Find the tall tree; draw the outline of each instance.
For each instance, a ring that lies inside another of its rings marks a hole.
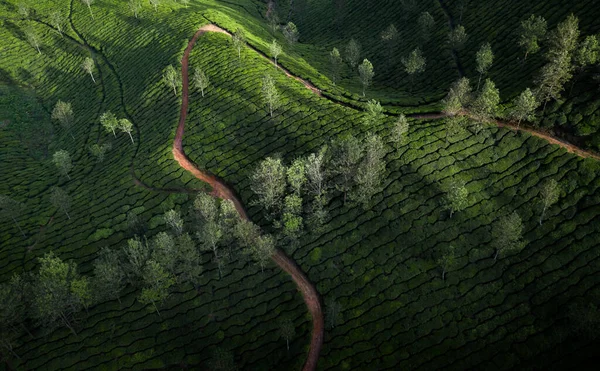
[[[37,50],[39,54],[41,54],[41,50],[40,48],[41,44],[41,40],[39,35],[35,29],[31,26],[26,26],[23,30],[25,36],[29,44]]]
[[[272,35],[274,36],[277,30],[279,29],[280,25],[280,19],[275,9],[271,9],[267,16],[268,25],[270,30],[271,30]]]
[[[366,59],[364,59],[361,65],[358,66],[360,80],[363,87],[363,96],[365,96],[365,90],[371,85],[372,79],[374,75],[373,64],[372,66],[371,62]]]
[[[393,56],[396,44],[399,37],[399,33],[397,29],[394,24],[390,24],[385,30],[381,32],[381,38],[386,46],[387,54],[387,60],[390,64]]]
[[[517,128],[519,128],[522,120],[530,120],[533,118],[533,114],[535,110],[539,105],[539,104],[532,91],[527,87],[514,101],[514,107],[511,113],[511,118],[517,120],[518,122]]]
[[[418,19],[418,23],[420,30],[420,35],[424,42],[428,42],[431,36],[431,32],[435,24],[435,20],[432,15],[428,12],[422,12]]]
[[[125,256],[125,263],[124,270],[130,283],[137,284],[142,279],[144,268],[151,254],[151,250],[146,241],[143,241],[136,237],[127,241],[127,245],[122,248],[123,255]]]
[[[51,24],[57,29],[58,33],[62,36],[62,29],[66,20],[64,15],[59,11],[55,11],[50,14],[49,19]]]
[[[295,194],[290,194],[285,197],[282,217],[281,222],[275,223],[276,226],[281,226],[283,235],[286,239],[292,243],[296,242],[302,233],[304,221],[301,215],[302,211],[302,198]]]
[[[142,6],[142,4],[140,0],[129,0],[128,2],[128,6],[131,11],[136,19],[138,18],[139,12],[141,10]]]
[[[21,334],[22,330],[26,331],[33,339],[33,335],[29,332],[25,326],[26,315],[31,295],[31,289],[29,281],[15,273],[9,281],[0,284],[0,345],[17,358],[20,358],[14,350],[14,342]]]
[[[296,158],[288,168],[286,173],[287,177],[287,181],[290,186],[292,190],[296,195],[300,196],[305,185],[307,180],[306,176],[305,165],[305,160],[302,158]]]
[[[174,274],[177,272],[176,268],[178,256],[178,246],[176,245],[175,238],[166,232],[160,232],[152,239],[151,243],[152,251],[149,259],[158,262],[167,272]]]
[[[115,115],[111,112],[107,111],[100,116],[100,122],[107,132],[112,132],[116,138],[116,134],[115,130],[119,127],[119,122]]]
[[[251,247],[251,254],[254,259],[260,266],[262,271],[263,271],[275,252],[275,245],[276,241],[272,236],[268,235],[258,236]]]
[[[174,276],[168,272],[157,262],[153,260],[149,260],[144,268],[143,275],[144,286],[138,299],[143,304],[152,304],[158,315],[160,315],[157,304],[164,302],[169,295],[171,287],[175,284],[176,281]]]
[[[308,194],[314,197],[324,198],[327,191],[325,168],[325,155],[328,147],[324,147],[316,153],[311,153],[306,159],[304,163],[306,178],[306,187]]]
[[[174,231],[176,235],[181,235],[183,232],[184,223],[179,212],[173,209],[166,211],[163,218],[164,218],[165,223]]]
[[[227,257],[227,250],[221,248],[224,232],[222,224],[219,218],[219,207],[216,200],[209,195],[200,193],[193,204],[202,221],[200,229],[197,236],[201,243],[200,248],[203,251],[208,251],[213,254],[215,263],[216,263],[219,271],[219,275],[222,276],[222,272],[225,261]]]
[[[557,181],[553,179],[550,179],[542,184],[539,193],[540,200],[543,207],[542,210],[539,221],[539,223],[541,226],[547,209],[547,208],[554,204],[558,201],[560,193],[560,187]]]
[[[353,69],[358,65],[361,54],[361,47],[359,43],[354,39],[351,39],[347,45],[345,50],[345,54],[346,60],[348,63]]]
[[[451,138],[455,137],[465,131],[465,127],[464,125],[466,121],[465,117],[461,116],[449,116],[446,120],[445,124],[446,132],[445,139],[446,137],[446,145],[448,145]]]
[[[472,98],[470,83],[468,78],[464,77],[453,84],[448,94],[443,101],[443,112],[450,116],[454,116],[461,112],[463,108],[467,106],[471,102]]]
[[[478,95],[472,103],[471,111],[475,118],[481,122],[486,122],[490,120],[498,114],[498,106],[500,102],[500,97],[499,92],[494,83],[490,79],[486,79],[482,88]]]
[[[277,59],[280,54],[281,54],[282,50],[281,46],[279,45],[275,39],[274,38],[272,42],[270,45],[270,52],[271,56],[274,60],[275,67],[277,67]]]
[[[405,72],[410,76],[411,83],[410,84],[410,88],[411,94],[413,89],[414,81],[414,76],[415,74],[424,72],[426,64],[426,60],[422,55],[420,48],[416,48],[410,53],[408,57],[402,59],[402,63],[404,67]]]
[[[169,88],[173,89],[175,96],[177,96],[177,89],[180,85],[181,83],[179,75],[175,69],[172,65],[168,65],[170,66],[167,66],[163,74],[163,80],[164,82]]]
[[[82,69],[91,76],[92,79],[94,83],[96,83],[93,72],[94,72],[95,63],[93,59],[89,57],[86,57],[83,62],[82,65]]]
[[[524,61],[526,60],[528,55],[536,53],[540,49],[539,42],[544,39],[547,31],[547,24],[544,18],[540,16],[536,16],[532,14],[528,19],[521,22],[519,30],[519,39],[518,43],[525,51]]]
[[[295,44],[298,41],[299,37],[299,32],[297,26],[292,22],[288,22],[284,28],[283,29],[283,34],[287,42],[291,45]]]
[[[17,219],[25,208],[23,204],[5,195],[0,195],[0,218],[10,218],[14,223],[17,227],[24,238],[26,237],[23,231],[17,221]]]
[[[92,281],[92,287],[99,301],[110,300],[117,299],[121,304],[120,296],[125,287],[125,275],[120,258],[117,252],[106,247],[103,247],[100,251],[98,256],[93,262],[94,278]]]
[[[53,162],[61,174],[67,176],[70,181],[69,173],[73,167],[71,159],[69,152],[63,150],[59,150],[53,154]]]
[[[51,191],[50,200],[54,207],[63,211],[70,220],[69,210],[71,206],[72,200],[67,192],[58,187],[53,187]]]
[[[400,115],[394,123],[391,129],[391,139],[393,143],[398,144],[402,144],[406,140],[406,136],[408,132],[409,128],[409,124],[407,119],[404,114],[400,114]]]
[[[94,2],[94,0],[81,0],[82,3],[88,7],[90,14],[92,18],[93,20],[94,18],[92,11],[91,6]]]
[[[328,328],[333,328],[343,322],[342,307],[338,300],[332,297],[328,297],[325,302],[325,307],[326,311],[325,316],[325,321]]]
[[[277,158],[268,157],[260,162],[258,166],[251,175],[251,188],[258,198],[257,203],[263,207],[267,212],[272,213],[276,211],[280,208],[282,200],[286,187],[286,168],[281,159]]]
[[[266,74],[263,78],[262,83],[262,92],[263,98],[269,109],[270,115],[273,118],[273,112],[278,109],[281,104],[281,99],[273,78],[270,74]]]
[[[439,259],[438,258],[437,263],[442,269],[442,279],[445,280],[446,273],[454,267],[456,263],[455,254],[455,249],[453,245],[448,245],[443,248],[443,252]]]
[[[369,133],[365,139],[365,154],[357,169],[355,178],[356,188],[350,194],[352,200],[361,204],[365,210],[368,208],[374,195],[382,190],[382,185],[386,165],[384,158],[386,153],[383,142],[379,136],[375,134]]]
[[[599,46],[598,36],[594,35],[590,35],[585,38],[582,42],[580,42],[576,50],[575,49],[573,60],[576,68],[581,69],[586,66],[595,64],[600,61],[600,44]]]
[[[289,340],[293,338],[296,334],[295,330],[295,326],[293,322],[290,318],[282,318],[278,320],[279,328],[279,332],[281,337],[286,340],[287,351],[288,350],[289,352]]]
[[[73,262],[64,262],[51,252],[38,259],[40,266],[38,273],[34,276],[33,291],[32,316],[40,323],[48,327],[54,327],[58,325],[63,325],[70,329],[74,335],[78,335],[73,326],[73,315],[81,309],[81,303],[77,294],[71,290],[72,284],[80,279],[77,273],[77,265]]]
[[[238,57],[241,61],[241,52],[242,48],[246,45],[246,38],[244,33],[242,29],[239,28],[233,33],[232,38],[232,42],[234,47],[238,52]]]
[[[448,39],[449,44],[452,49],[459,50],[463,48],[468,38],[468,36],[465,29],[463,25],[459,25],[452,29],[449,34]]]
[[[363,117],[362,122],[366,127],[371,128],[378,126],[383,123],[385,119],[385,115],[383,112],[383,108],[379,102],[373,99],[368,101],[365,108],[365,112]]]
[[[332,79],[334,84],[334,86],[339,78],[339,77],[342,60],[339,50],[337,48],[333,48],[329,55],[329,60],[331,65],[331,69]]]
[[[89,146],[89,151],[92,156],[96,158],[97,162],[103,162],[106,152],[112,148],[112,147],[110,143],[102,144],[97,144],[97,143]]]
[[[331,151],[330,170],[336,190],[342,192],[344,196],[343,200],[345,205],[347,194],[354,188],[358,165],[363,155],[363,149],[359,140],[353,136],[350,135],[345,137],[336,139],[331,143]]]
[[[494,57],[491,47],[490,43],[484,43],[479,50],[476,55],[476,62],[477,66],[476,69],[480,74],[477,87],[477,90],[479,90],[480,82],[483,75],[487,73],[490,67],[492,66]]]
[[[544,113],[548,102],[553,99],[559,99],[566,83],[571,79],[572,73],[571,54],[566,51],[562,51],[561,53],[556,55],[554,59],[542,67],[541,71],[535,81],[538,86],[536,92],[536,97],[544,101],[543,110]]]
[[[123,118],[118,120],[119,128],[122,131],[126,133],[130,136],[132,143],[134,143],[133,137],[132,137],[131,133],[133,130],[133,123],[129,120],[125,118]]]
[[[196,88],[201,90],[201,94],[203,98],[204,96],[204,90],[207,89],[210,83],[208,78],[204,71],[199,68],[195,68],[193,80],[194,84]]]
[[[59,100],[53,109],[51,116],[52,119],[58,121],[65,131],[69,132],[72,138],[75,139],[71,131],[72,126],[74,122],[74,116],[72,107],[71,103]]]
[[[454,178],[450,182],[447,188],[445,200],[446,204],[450,210],[450,219],[453,215],[456,212],[462,211],[464,209],[468,206],[468,191],[465,186],[464,182],[458,179]]]
[[[491,232],[492,236],[492,246],[495,248],[496,252],[494,259],[495,261],[501,253],[520,250],[526,245],[522,239],[523,225],[520,217],[515,211],[511,214],[500,218],[493,224]]]
[[[177,263],[177,271],[181,280],[192,283],[196,288],[200,283],[201,277],[203,270],[201,263],[201,258],[198,250],[192,238],[189,234],[185,233],[177,237],[177,244],[178,248],[177,255],[178,258]]]
[[[570,55],[575,51],[580,32],[579,29],[579,19],[572,14],[570,14],[563,22],[559,23],[556,29],[551,32],[548,38],[549,48],[546,57],[550,62],[559,57],[564,51]]]

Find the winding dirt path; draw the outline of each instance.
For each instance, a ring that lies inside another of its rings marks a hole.
[[[223,199],[231,200],[242,218],[249,220],[242,203],[236,196],[233,190],[217,177],[199,169],[187,156],[184,152],[182,142],[188,110],[189,96],[189,77],[188,70],[189,54],[199,37],[208,32],[217,32],[230,35],[228,32],[214,25],[210,24],[201,27],[189,42],[182,59],[182,102],[180,116],[172,151],[174,157],[181,167],[187,170],[197,178],[211,185],[213,189],[211,195]],[[275,263],[292,277],[302,295],[312,317],[313,327],[309,352],[303,368],[306,371],[315,371],[323,341],[324,322],[320,297],[315,287],[296,263],[278,248],[272,258]]]

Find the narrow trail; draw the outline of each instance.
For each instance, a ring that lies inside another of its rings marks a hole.
[[[197,178],[211,185],[213,189],[211,194],[216,197],[232,201],[241,217],[249,221],[249,219],[241,201],[237,198],[233,190],[217,177],[199,169],[187,156],[184,152],[182,142],[188,110],[189,96],[189,54],[199,37],[208,32],[217,32],[230,35],[228,32],[214,25],[210,24],[201,27],[189,42],[182,59],[182,102],[180,116],[172,151],[174,157],[181,167],[187,170]],[[323,342],[324,328],[324,322],[320,297],[315,287],[296,263],[281,250],[277,249],[272,259],[278,266],[290,275],[300,291],[312,317],[313,326],[310,347],[303,369],[309,371],[315,370]]]

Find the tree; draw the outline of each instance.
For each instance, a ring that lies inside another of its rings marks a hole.
[[[471,101],[472,97],[470,83],[468,78],[464,77],[453,84],[448,94],[443,101],[443,112],[450,116],[454,116],[461,112],[464,107],[468,105]]]
[[[463,48],[468,38],[465,28],[461,24],[453,29],[449,32],[448,40],[449,44],[452,49],[458,50]]]
[[[447,272],[453,268],[456,263],[455,254],[455,249],[452,245],[448,245],[443,249],[443,253],[437,261],[437,264],[443,269],[442,275],[442,279],[445,280],[445,276]]]
[[[411,81],[410,86],[411,86],[410,90],[412,94],[412,91],[414,78],[414,74],[421,73],[425,70],[426,63],[425,59],[422,55],[420,48],[416,48],[411,52],[407,58],[402,58],[402,63],[404,67],[405,72],[410,76]]]
[[[50,20],[49,18],[51,24],[55,27],[61,36],[62,36],[62,28],[65,22],[65,18],[63,14],[59,11],[55,11],[50,14]]]
[[[383,113],[383,109],[380,103],[373,99],[367,102],[364,115],[362,121],[363,125],[368,126],[366,127],[372,128],[382,124],[385,119],[385,114]]]
[[[165,222],[168,226],[172,228],[176,235],[181,235],[183,232],[183,220],[181,217],[179,212],[175,210],[172,209],[165,212],[164,217]]]
[[[527,87],[514,101],[514,107],[510,115],[512,119],[518,120],[517,128],[519,128],[522,120],[531,120],[533,116],[535,110],[539,104],[532,91]]]
[[[58,169],[61,174],[67,176],[69,180],[71,179],[68,173],[72,170],[72,163],[71,158],[68,152],[64,150],[60,150],[55,152],[53,156],[53,163]]]
[[[526,245],[522,239],[523,225],[520,217],[515,211],[512,214],[499,218],[492,227],[492,246],[495,248],[496,252],[494,260],[502,253],[510,251],[517,251],[522,249]]]
[[[176,267],[178,256],[177,248],[175,240],[171,235],[165,232],[159,232],[153,239],[151,244],[152,248],[150,259],[157,262],[168,272],[174,274],[176,273]]]
[[[382,30],[381,37],[382,41],[386,44],[386,48],[388,56],[387,59],[390,64],[392,57],[399,35],[398,31],[395,26],[396,25],[390,24],[383,32]]]
[[[564,22],[559,23],[556,29],[550,33],[548,39],[549,49],[545,57],[551,62],[565,52],[571,56],[577,47],[577,43],[580,32],[578,26],[580,21],[571,13]]]
[[[366,211],[374,195],[382,190],[381,186],[386,165],[384,159],[385,151],[383,142],[379,136],[375,134],[369,133],[365,139],[365,154],[357,169],[355,178],[356,188],[350,194],[352,200],[361,204]]]
[[[450,218],[452,218],[453,214],[460,211],[464,209],[468,206],[468,191],[465,186],[464,182],[458,179],[454,178],[450,182],[447,188],[445,199],[446,204],[450,211]]]
[[[92,18],[93,20],[94,18],[92,11],[91,6],[94,2],[94,0],[81,0],[83,4],[87,6],[89,10],[90,14]]]
[[[197,236],[201,243],[200,250],[212,252],[219,271],[219,275],[222,276],[222,272],[224,261],[227,257],[228,251],[221,248],[221,245],[226,237],[225,232],[233,231],[235,224],[229,222],[228,211],[233,208],[230,201],[223,200],[219,206],[217,200],[213,198],[208,194],[200,193],[194,201],[194,207],[201,222],[199,231]]]
[[[305,160],[301,158],[296,158],[287,170],[287,180],[294,193],[298,196],[300,196],[303,188],[307,180],[306,176],[305,167]]]
[[[286,340],[287,351],[288,350],[289,352],[289,340],[293,338],[295,335],[295,326],[293,322],[290,318],[280,318],[278,322],[279,326],[279,332],[281,337]]]
[[[86,58],[85,58],[82,64],[82,68],[86,73],[90,74],[91,77],[94,83],[96,83],[93,73],[95,65],[94,61],[92,58],[88,57]]]
[[[276,87],[275,82],[272,76],[267,74],[263,77],[262,86],[262,92],[263,98],[265,102],[269,108],[270,116],[273,117],[273,112],[278,109],[281,104],[281,100],[280,95]]]
[[[37,50],[40,55],[41,51],[40,47],[41,41],[39,36],[36,30],[31,26],[27,26],[23,31],[26,38],[29,44]]]
[[[429,41],[434,24],[435,26],[435,21],[432,15],[428,12],[422,12],[418,19],[418,24],[420,29],[421,37],[425,42]]]
[[[107,111],[100,116],[100,122],[107,132],[112,132],[116,138],[116,134],[115,130],[119,127],[119,122],[115,115],[111,112]]]
[[[357,172],[358,165],[362,157],[363,149],[358,139],[351,135],[338,139],[334,140],[331,145],[331,168],[330,170],[336,190],[342,192],[344,196],[344,205],[347,198],[347,194],[353,189],[355,182],[355,176]]]
[[[339,50],[337,48],[333,48],[329,55],[329,58],[331,66],[331,70],[332,78],[334,84],[334,86],[339,78],[339,77],[342,60]]]
[[[169,295],[170,289],[176,282],[175,277],[164,269],[159,263],[153,260],[149,260],[146,265],[143,272],[143,279],[145,287],[144,286],[138,299],[143,305],[152,304],[154,307],[160,317],[160,313],[158,309],[157,303],[162,303]]]
[[[293,243],[297,241],[301,234],[303,229],[303,219],[301,215],[302,211],[302,198],[296,194],[286,195],[284,201],[283,214],[280,224],[283,229],[283,236]],[[278,226],[279,222],[275,224]]]
[[[391,129],[391,139],[393,143],[399,144],[404,143],[407,134],[409,129],[409,124],[407,119],[404,114],[400,114],[398,118],[394,123]]]
[[[185,233],[177,237],[178,254],[177,269],[178,273],[183,281],[188,281],[195,286],[200,285],[200,278],[203,271],[201,264],[201,258],[199,252],[194,242],[189,234]]]
[[[124,269],[130,283],[135,284],[142,278],[144,269],[150,256],[150,249],[146,241],[141,241],[136,235],[136,237],[127,241],[127,245],[122,248],[123,254],[126,257]]]
[[[286,169],[281,159],[277,158],[268,157],[260,162],[258,166],[251,175],[251,189],[258,198],[257,203],[263,207],[266,211],[271,213],[279,208],[286,188]]]
[[[163,74],[163,80],[164,82],[169,88],[173,89],[175,96],[177,96],[177,88],[180,86],[181,82],[178,74],[174,67],[172,65],[168,65],[170,66],[167,66]]]
[[[181,2],[187,9],[190,1],[191,0],[181,0]]]
[[[553,179],[550,179],[542,184],[539,192],[540,200],[542,204],[543,208],[540,216],[539,223],[541,227],[543,220],[547,208],[554,204],[558,201],[560,193],[560,187],[557,181]]]
[[[118,120],[119,128],[122,131],[126,133],[130,136],[132,143],[134,143],[133,137],[132,137],[131,133],[133,130],[133,125],[131,121],[125,118],[123,118]]]
[[[194,84],[196,88],[201,90],[202,97],[204,97],[204,91],[209,85],[210,84],[209,79],[204,72],[204,71],[198,68],[195,68],[193,80]]]
[[[600,47],[597,35],[588,36],[580,43],[575,51],[573,59],[576,68],[581,69],[586,66],[596,64],[600,59]]]
[[[140,0],[129,0],[128,2],[128,6],[131,11],[136,19],[138,18],[139,12],[141,10],[142,6],[142,4]]]
[[[366,59],[364,59],[362,63],[358,68],[359,72],[360,80],[363,87],[363,96],[365,96],[365,92],[366,88],[370,86],[374,75],[373,65]]]
[[[80,293],[74,293],[71,289],[73,282],[77,282],[79,278],[77,271],[77,265],[73,262],[64,262],[51,252],[38,259],[40,266],[38,273],[34,277],[33,290],[32,315],[38,322],[48,327],[53,327],[57,325],[63,325],[70,329],[73,334],[77,335],[72,323],[73,319],[73,315],[81,309]]]
[[[23,231],[17,221],[17,219],[25,208],[24,204],[20,203],[21,202],[16,201],[9,197],[4,195],[0,195],[0,218],[10,218],[14,223],[17,227],[24,238],[26,237]]]
[[[484,43],[476,54],[476,58],[477,70],[480,74],[477,87],[477,90],[479,90],[480,82],[483,75],[487,73],[493,62],[494,56],[491,47],[490,43]]]
[[[325,155],[328,147],[324,147],[319,152],[310,154],[304,162],[304,166],[306,178],[306,188],[309,195],[323,199],[327,191],[325,168]]]
[[[465,128],[464,129],[465,118],[460,116],[451,116],[446,119],[446,146],[449,142],[449,139],[458,135],[463,132],[464,132]]]
[[[340,303],[334,298],[328,297],[325,304],[326,311],[325,318],[328,328],[333,328],[338,325],[342,322],[342,307]]]
[[[547,30],[547,25],[545,20],[542,16],[536,17],[535,15],[531,15],[528,19],[521,22],[519,33],[519,39],[518,43],[525,51],[524,61],[526,60],[528,55],[536,53],[540,49],[539,42],[545,37]]]
[[[352,68],[355,68],[358,64],[360,58],[361,52],[361,47],[359,43],[354,39],[351,39],[347,45],[345,51],[346,56],[346,60]]]
[[[121,262],[117,252],[106,247],[103,247],[100,251],[98,256],[93,262],[94,278],[92,282],[92,286],[96,294],[99,301],[110,300],[117,299],[121,304],[120,295],[125,287],[125,273]]]
[[[87,311],[93,300],[89,279],[85,276],[81,276],[73,280],[71,283],[70,289],[76,303]]]
[[[471,110],[474,116],[481,122],[486,122],[492,119],[498,112],[498,107],[500,100],[499,92],[494,83],[490,79],[486,79],[481,91],[475,99],[472,104]]]
[[[286,26],[283,29],[283,34],[287,42],[291,45],[295,44],[298,40],[299,38],[299,32],[297,26],[293,23],[292,22],[288,22]]]
[[[255,260],[260,266],[262,271],[264,271],[264,267],[268,264],[272,257],[275,252],[275,246],[276,240],[270,235],[266,235],[262,236],[258,236],[251,247],[250,251],[252,256]]]
[[[566,51],[562,51],[555,59],[543,66],[536,80],[535,81],[538,86],[536,94],[536,98],[540,98],[544,102],[543,111],[544,112],[548,102],[553,99],[559,99],[564,88],[565,83],[571,79],[572,75],[572,70],[571,57],[570,53]]]
[[[71,199],[67,192],[58,187],[53,187],[51,191],[50,200],[54,207],[63,211],[70,220],[70,216],[68,212],[70,209],[72,200]]]
[[[103,162],[106,152],[112,148],[111,144],[109,143],[105,143],[107,144],[94,144],[89,147],[89,150],[90,154],[96,158],[97,162]]]
[[[17,4],[17,8],[18,14],[22,16],[24,18],[28,18],[30,14],[30,10],[26,3],[23,1],[22,1]]]
[[[277,59],[280,54],[281,54],[282,50],[281,46],[279,45],[275,39],[274,38],[272,42],[270,45],[270,52],[271,56],[274,60],[275,67],[277,67]]]
[[[72,107],[71,103],[59,100],[56,104],[52,112],[51,117],[54,120],[59,121],[64,130],[70,132],[72,126],[74,121],[74,116]],[[71,137],[75,139],[72,133],[70,133]]]
[[[149,0],[150,4],[154,7],[155,11],[156,13],[157,11],[157,9],[160,4],[160,0]]]
[[[232,38],[232,42],[234,47],[238,52],[238,57],[241,61],[241,51],[244,46],[245,46],[246,42],[245,34],[244,33],[242,29],[239,28],[233,33]]]
[[[17,274],[14,274],[11,279],[7,282],[0,284],[0,344],[17,358],[21,358],[13,351],[14,344],[13,343],[19,336],[22,330],[26,331],[32,339],[33,336],[27,329],[24,324],[26,317],[26,312],[30,295],[31,289],[29,282]]]
[[[279,29],[280,21],[279,17],[277,13],[274,9],[270,9],[272,10],[268,13],[267,19],[268,17],[268,24],[272,34],[275,35],[275,32]]]

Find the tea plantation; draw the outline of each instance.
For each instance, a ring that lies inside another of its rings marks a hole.
[[[211,79],[203,95],[191,82],[183,146],[190,160],[231,187],[245,205],[250,219],[268,233],[278,233],[252,191],[252,174],[264,157],[279,156],[287,163],[318,150],[336,138],[376,133],[383,139],[385,167],[382,185],[367,208],[347,202],[333,189],[328,190],[326,221],[321,229],[309,229],[293,244],[280,239],[278,245],[301,269],[320,293],[326,324],[317,370],[545,369],[585,369],[598,360],[600,311],[600,161],[574,154],[527,131],[487,124],[447,136],[450,118],[440,115],[449,86],[463,74],[477,82],[475,55],[481,43],[491,42],[496,59],[488,74],[500,90],[501,108],[511,111],[513,99],[526,87],[532,87],[547,45],[523,62],[515,30],[531,14],[545,16],[550,30],[572,13],[579,18],[581,37],[600,33],[600,9],[594,1],[542,1],[532,4],[510,0],[490,1],[261,0],[115,1],[46,0],[32,1],[2,0],[0,6],[0,194],[19,202],[18,210],[0,215],[0,283],[6,285],[15,273],[27,278],[40,269],[40,258],[51,252],[65,261],[76,262],[81,275],[94,278],[94,263],[103,247],[120,250],[136,235],[150,240],[169,229],[163,214],[173,208],[183,216],[185,229],[196,238],[195,197],[212,188],[181,167],[173,158],[172,150],[182,102],[180,85],[176,94],[163,82],[169,64],[180,74],[184,50],[200,27],[212,23],[232,33],[242,28],[247,44],[238,52],[228,34],[207,32],[198,38],[189,56],[190,80],[198,67]],[[184,369],[294,370],[303,368],[311,343],[312,319],[294,281],[272,261],[264,270],[244,253],[231,256],[221,274],[211,252],[201,251],[201,280],[176,284],[158,308],[140,303],[140,289],[128,284],[118,299],[94,303],[74,316],[75,334],[66,327],[46,328],[26,315],[21,328],[3,331],[19,335],[0,344],[1,370]],[[579,147],[597,149],[600,118],[595,64],[570,80],[560,98],[537,110],[524,127],[536,126]],[[329,54],[334,46],[343,53],[351,37],[362,45],[361,59],[368,58],[376,68],[373,82],[363,98],[357,72],[344,63],[337,84],[332,84]],[[494,233],[498,220],[516,212],[523,221],[523,248],[495,256]],[[411,86],[400,60],[420,45],[428,65]],[[462,210],[450,214],[445,197],[452,180],[463,183],[467,193]],[[273,66],[268,58],[274,37],[284,48],[278,62],[292,74],[317,86],[319,95]],[[108,111],[133,123],[131,135],[118,131],[114,134],[102,127],[100,117]],[[263,78],[272,75],[282,101],[271,117],[264,101]],[[387,115],[374,126],[363,125],[365,103],[371,98],[380,101]],[[74,116],[70,129],[51,117],[57,101],[71,102]],[[470,35],[463,49],[455,50],[445,42],[449,31],[461,23]],[[61,149],[69,152],[73,166],[66,177],[57,171],[52,155]],[[559,183],[558,199],[546,208],[542,224],[543,188],[552,179]],[[393,141],[393,126],[401,112],[408,116],[409,128],[404,141]],[[426,41],[418,32],[417,17],[426,10],[436,20]],[[398,31],[397,43],[390,51],[381,42],[381,32],[393,22]],[[55,186],[72,197],[67,214],[52,204]],[[290,46],[280,31],[291,20],[299,27],[299,41]],[[438,261],[452,245],[455,263],[445,273]],[[287,346],[280,327],[282,317],[291,320],[294,330]],[[91,154],[90,147],[109,145],[102,162]],[[87,57],[94,60],[93,80],[81,67]],[[268,26],[275,12],[279,19],[276,32]]]

